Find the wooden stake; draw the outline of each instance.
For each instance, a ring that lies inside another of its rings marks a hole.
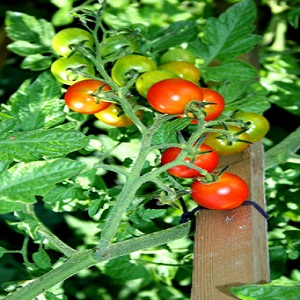
[[[202,210],[197,214],[194,253],[194,262],[192,291],[191,300],[222,300],[237,299],[230,291],[230,287],[256,283],[265,283],[269,281],[269,265],[267,241],[267,221],[253,206],[249,205],[226,211]],[[222,158],[220,168],[229,165],[227,171],[234,173],[240,176],[248,183],[250,190],[249,200],[256,202],[265,210],[264,183],[263,150],[262,142],[257,142],[246,149],[243,153],[236,155]]]

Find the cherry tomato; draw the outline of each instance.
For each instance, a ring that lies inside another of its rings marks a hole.
[[[101,81],[95,80],[84,80],[76,83],[69,87],[66,92],[64,96],[65,101],[67,106],[74,111],[84,114],[93,114],[105,109],[110,106],[110,102],[104,101],[101,99],[105,98],[105,91],[108,91],[112,89],[108,85]]]
[[[130,54],[132,55],[127,55],[117,60],[112,69],[111,72],[112,79],[120,86],[125,86],[127,82],[131,79],[134,73],[142,73],[147,71],[151,71],[157,69],[157,67],[155,63],[149,58],[144,56],[135,54]]]
[[[162,55],[160,58],[160,63],[162,64],[175,61],[184,61],[193,64],[195,64],[196,60],[195,56],[188,50],[187,49],[179,48],[173,48],[175,49],[171,49],[164,53]]]
[[[172,78],[160,81],[151,86],[149,90],[147,95],[147,99],[150,105],[157,111],[167,114],[183,114],[186,105],[190,102],[194,100],[203,101],[203,94],[200,88],[195,84],[187,80],[179,78]]]
[[[67,85],[71,85],[78,81],[86,79],[85,73],[88,75],[95,76],[95,71],[93,66],[87,59],[77,54],[67,57],[62,57],[54,61],[51,66],[51,72],[56,79],[60,82]],[[80,69],[84,73],[79,74],[73,70],[77,69],[76,70]]]
[[[217,182],[207,183],[201,182],[200,180],[196,180],[192,183],[191,188],[191,195],[192,199],[200,205],[208,209],[221,210],[233,209],[239,206],[247,199],[249,192],[248,186],[246,182],[240,177],[232,173],[228,172],[224,172],[219,178]]]
[[[183,159],[187,162],[190,162],[199,167],[206,170],[206,171],[211,172],[217,167],[219,160],[217,153],[212,148],[205,144],[201,144],[199,148],[199,153],[193,161],[189,158]],[[197,170],[182,165],[178,165],[167,170],[168,173],[176,177],[183,178],[192,178],[202,176]],[[175,160],[182,150],[182,149],[175,147],[171,147],[163,152],[161,159],[161,164],[164,165],[170,162]]]
[[[165,70],[152,70],[154,71],[149,71],[142,74],[137,78],[135,85],[136,89],[140,95],[146,99],[149,88],[154,84],[162,80],[170,78],[176,78],[179,76],[178,75],[172,72]]]
[[[138,52],[140,51],[140,47],[138,42],[136,38],[131,35],[118,34],[118,35],[107,37],[107,38],[103,40],[102,44],[101,53],[102,57],[108,57],[108,56],[121,54],[123,52],[130,53],[134,52]]]
[[[188,80],[195,83],[198,83],[200,79],[200,72],[196,66],[195,66],[191,63],[183,61],[173,61],[158,66],[158,69],[163,70],[167,70],[172,72],[176,74],[181,78]]]
[[[94,43],[94,39],[92,35],[87,31],[83,29],[77,28],[67,28],[60,31],[53,37],[51,41],[51,45],[54,51],[58,54],[62,56],[67,57],[72,51],[72,50],[69,46],[73,44],[77,44],[83,42],[84,42],[84,46],[91,47],[92,47]]]
[[[208,104],[204,105],[203,109],[206,115],[204,119],[206,121],[210,121],[215,119],[221,115],[224,110],[225,106],[225,101],[221,94],[209,88],[201,88],[202,91],[204,96],[203,103],[208,102],[213,104]],[[198,121],[196,119],[191,121],[191,124],[197,124]],[[190,117],[193,117],[191,113]]]
[[[227,133],[210,132],[204,140],[204,143],[208,145],[214,149],[220,156],[224,156],[239,153],[246,149],[250,143],[249,135],[243,129],[236,126],[227,126]],[[214,127],[214,129],[225,129],[222,127]]]
[[[96,118],[97,118],[104,123],[115,127],[125,127],[134,124],[130,117],[126,114],[123,111],[121,107],[113,103],[109,105],[109,107],[95,114]],[[136,111],[136,115],[140,118],[144,117],[143,116],[143,111]]]
[[[270,126],[269,122],[264,116],[257,113],[251,112],[244,112],[240,111],[233,115],[233,119],[242,120],[248,127],[247,132],[252,143],[256,142],[260,140],[266,135],[270,128]]]

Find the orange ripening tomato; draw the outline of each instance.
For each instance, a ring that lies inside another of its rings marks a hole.
[[[82,114],[93,114],[98,112],[110,106],[110,102],[103,100],[105,97],[105,92],[109,91],[111,90],[110,86],[99,80],[92,80],[88,79],[77,82],[69,87],[66,92],[64,96],[65,102],[68,107],[72,110]]]

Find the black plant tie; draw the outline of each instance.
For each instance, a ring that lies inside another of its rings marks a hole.
[[[180,223],[184,223],[189,221],[193,219],[195,217],[195,213],[201,210],[207,209],[201,206],[197,206],[197,207],[190,211],[188,211],[185,203],[183,199],[181,198],[179,198],[180,203],[182,207],[183,213],[181,216]],[[247,200],[241,205],[251,205],[267,220],[269,219],[269,215],[268,214],[260,205],[253,201]]]
[[[241,205],[252,205],[263,217],[267,220],[269,219],[269,215],[268,214],[260,205],[253,201],[248,200],[246,201]]]
[[[182,216],[181,217],[180,222],[181,224],[187,222],[191,220],[195,217],[195,213],[198,211],[205,209],[204,207],[198,206],[193,209],[194,210],[188,211],[185,203],[183,199],[181,198],[179,198],[179,200],[181,204],[183,212]]]

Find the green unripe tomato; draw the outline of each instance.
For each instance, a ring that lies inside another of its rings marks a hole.
[[[246,112],[240,111],[235,114],[234,113],[233,119],[236,120],[242,120],[248,127],[249,128],[245,131],[248,133],[250,140],[252,143],[256,142],[260,140],[266,135],[270,128],[270,126],[269,122],[263,115],[253,112]]]
[[[177,48],[169,50],[163,54],[162,55],[160,58],[160,63],[163,64],[170,62],[177,61],[182,61],[187,62],[193,64],[195,64],[196,58],[190,51],[185,49],[180,48]]]
[[[137,78],[135,85],[136,89],[140,95],[146,98],[147,96],[148,91],[152,85],[162,80],[170,78],[176,78],[180,77],[176,74],[172,72],[165,70],[156,70],[152,71],[149,71],[142,74]]]
[[[84,75],[87,74],[93,76],[95,75],[95,71],[93,65],[86,59],[78,54],[75,54],[69,57],[62,57],[53,62],[50,70],[53,75],[59,82],[67,85],[71,85],[77,82],[88,78],[89,77]],[[76,72],[82,67],[82,74]],[[75,69],[77,70],[75,73]]]
[[[194,65],[191,63],[186,62],[182,61],[173,61],[158,66],[158,69],[163,70],[167,70],[176,74],[181,78],[195,83],[198,83],[201,77],[199,69]]]
[[[58,54],[62,56],[66,57],[71,54],[72,50],[69,46],[73,44],[77,44],[83,42],[84,42],[84,46],[91,47],[94,45],[94,39],[92,35],[87,31],[83,29],[77,28],[67,28],[60,31],[53,37],[51,41],[51,45],[54,51]]]
[[[107,57],[113,55],[117,55],[123,52],[124,51],[128,53],[139,52],[140,50],[139,44],[137,40],[137,39],[132,36],[128,35],[118,34],[120,35],[111,36],[103,40],[102,44],[101,55],[103,57]]]
[[[113,67],[111,71],[111,76],[114,81],[120,86],[125,86],[128,81],[134,76],[134,73],[143,73],[147,71],[151,71],[157,69],[157,67],[155,63],[149,58],[144,56],[135,54],[130,54],[132,55],[127,55],[117,60]]]

